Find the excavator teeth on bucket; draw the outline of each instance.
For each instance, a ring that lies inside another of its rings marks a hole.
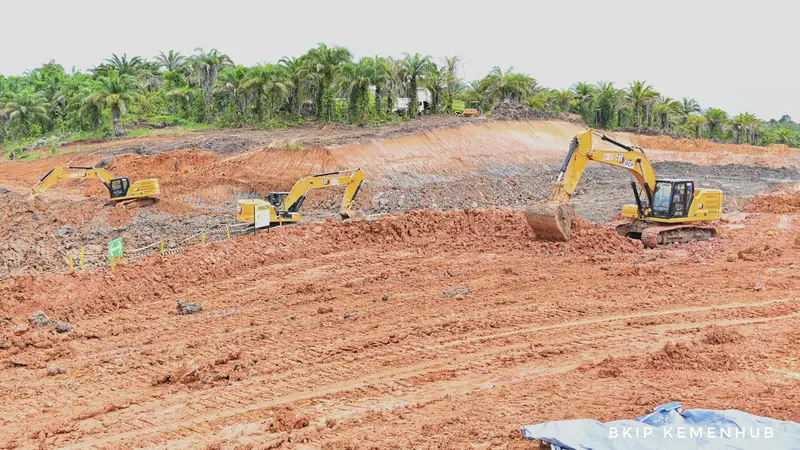
[[[558,206],[548,205],[537,205],[526,210],[525,217],[528,224],[538,239],[550,241],[568,241],[571,234],[571,224],[574,211],[570,205],[563,204]]]

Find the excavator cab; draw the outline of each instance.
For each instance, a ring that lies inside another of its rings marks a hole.
[[[285,198],[288,196],[289,192],[270,192],[267,197],[267,201],[277,208],[282,208]]]
[[[689,180],[657,180],[653,195],[652,217],[667,219],[687,217],[694,197],[694,182]]]
[[[126,196],[130,187],[130,182],[127,177],[113,178],[107,186],[109,190],[111,199],[121,198]]]

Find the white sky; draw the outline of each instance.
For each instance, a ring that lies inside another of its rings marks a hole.
[[[197,47],[220,49],[242,65],[275,61],[283,56],[298,56],[319,42],[348,47],[356,56],[391,55],[399,57],[402,52],[429,54],[436,59],[457,53],[465,58],[466,79],[479,79],[495,65],[527,73],[546,86],[565,89],[577,81],[613,81],[622,88],[635,79],[644,79],[667,97],[695,97],[703,107],[716,106],[732,113],[751,111],[763,119],[778,118],[784,113],[800,120],[800,85],[797,81],[798,7],[792,0],[670,0],[657,2],[625,0],[563,0],[419,1],[315,0],[280,2],[230,0],[218,1],[139,0],[133,2],[86,0],[5,1],[0,7],[2,27],[0,74],[16,76],[53,58],[69,71],[73,67],[86,71],[114,53],[152,57],[162,50],[174,49],[188,55]]]

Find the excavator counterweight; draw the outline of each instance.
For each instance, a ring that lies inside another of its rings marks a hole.
[[[546,203],[528,209],[525,215],[527,223],[540,240],[567,241],[570,236],[573,211],[567,204],[589,162],[597,162],[623,169],[630,173],[635,205],[625,205],[622,211],[623,221],[615,223],[618,234],[641,240],[648,248],[670,243],[709,239],[716,236],[716,229],[704,223],[721,218],[723,193],[716,189],[696,188],[693,180],[673,179],[657,179],[654,169],[641,148],[625,144],[589,129],[574,138]],[[611,150],[594,148],[593,136],[599,136],[602,141],[613,144],[617,149]]]

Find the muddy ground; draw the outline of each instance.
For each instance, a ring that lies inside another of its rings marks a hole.
[[[797,349],[800,345],[800,219],[798,154],[783,148],[758,153],[746,146],[715,150],[710,144],[623,135],[628,141],[655,139],[648,152],[660,177],[697,179],[698,186],[723,188],[727,211],[743,211],[718,224],[718,240],[648,249],[601,226],[632,198],[627,174],[600,166],[588,168],[574,201],[583,220],[570,243],[536,242],[520,210],[544,198],[578,124],[563,122],[491,122],[444,118],[363,131],[355,127],[269,132],[235,130],[95,144],[81,152],[43,160],[0,164],[0,380],[0,448],[290,448],[297,449],[442,448],[538,448],[520,437],[519,426],[543,421],[587,417],[603,420],[633,418],[675,399],[689,408],[733,408],[785,420],[800,420]],[[304,206],[306,224],[239,237],[223,243],[225,225],[233,226],[235,199],[288,188],[303,174],[360,166],[368,179],[356,204],[369,217],[345,222],[332,218],[341,199],[336,192],[315,191]],[[152,207],[129,211],[104,205],[102,184],[69,182],[34,197],[26,190],[48,168],[69,160],[105,164],[111,171],[138,179],[158,177],[162,185],[162,199]],[[103,263],[106,242],[121,235],[128,250],[163,239],[168,249],[184,248],[161,259],[150,247],[111,272],[104,266],[65,274],[66,253],[85,247],[89,263]],[[284,148],[282,142],[301,142],[326,147]],[[210,245],[197,246],[204,229]]]

